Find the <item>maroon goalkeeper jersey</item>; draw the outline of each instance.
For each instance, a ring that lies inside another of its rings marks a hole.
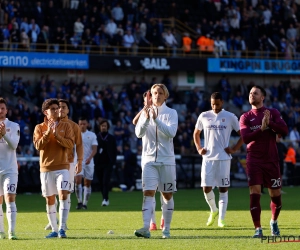
[[[279,134],[283,136],[287,135],[288,131],[288,128],[277,109],[270,109],[270,117],[269,124],[267,129],[263,131],[260,129],[262,124],[262,120],[264,116],[264,111],[268,108],[262,107],[258,109],[252,109],[241,116],[240,121],[240,129],[241,135],[245,144],[247,144],[247,162],[251,163],[252,162],[272,162],[279,161],[278,153],[276,143],[276,134]]]

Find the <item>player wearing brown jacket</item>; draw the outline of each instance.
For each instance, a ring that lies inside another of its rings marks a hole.
[[[56,238],[54,237],[66,238],[65,230],[64,230],[69,211],[69,204],[67,199],[70,185],[69,170],[68,149],[73,149],[75,138],[73,130],[70,124],[65,122],[59,121],[58,115],[59,103],[57,99],[46,99],[42,106],[42,111],[45,116],[44,122],[35,127],[33,140],[35,148],[40,151],[40,175],[43,195],[46,199],[47,207],[47,216],[52,228],[52,232],[45,238]],[[60,204],[59,209],[59,233],[56,221],[55,195],[59,195],[59,200]]]

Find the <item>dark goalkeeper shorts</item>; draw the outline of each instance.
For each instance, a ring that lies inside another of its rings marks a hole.
[[[279,162],[270,162],[266,163],[247,163],[247,168],[246,168],[248,180],[248,185],[251,186],[264,184],[264,187],[272,189],[277,189],[281,188],[281,178]]]

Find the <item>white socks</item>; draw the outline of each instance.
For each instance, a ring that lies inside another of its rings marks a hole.
[[[143,218],[144,226],[145,229],[149,229],[150,225],[150,222],[153,211],[153,201],[154,197],[148,196],[144,196],[143,200],[142,209]]]
[[[85,186],[83,187],[84,191],[84,194],[83,205],[87,205],[89,199],[91,194],[91,186],[89,187]]]
[[[228,191],[224,193],[219,193],[219,220],[224,220],[227,209],[228,201]]]
[[[52,228],[52,232],[53,231],[57,232],[58,230],[56,216],[56,209],[55,205],[46,205],[47,214],[48,220]]]
[[[151,219],[151,223],[157,224],[156,223],[155,213],[156,205],[156,200],[154,196],[153,198],[153,207]]]
[[[3,213],[2,204],[0,204],[0,232],[4,232],[4,224]]]
[[[59,221],[60,229],[64,229],[65,230],[66,223],[68,216],[70,207],[69,209],[69,203],[68,199],[64,200],[60,200],[59,203],[60,203],[59,210]]]
[[[75,191],[78,202],[78,203],[82,203],[82,184],[77,185],[76,183],[75,185]]]
[[[164,221],[164,230],[170,230],[170,226],[174,209],[174,202],[173,197],[169,200],[167,200],[163,199],[163,212],[162,210]]]
[[[17,211],[16,203],[14,202],[10,202],[6,204],[6,212],[8,223],[8,232],[14,232],[15,228],[16,221]]]
[[[208,204],[210,208],[211,212],[216,212],[218,210],[216,206],[215,200],[215,196],[213,191],[212,189],[209,193],[205,193],[204,191],[204,194],[206,201]]]

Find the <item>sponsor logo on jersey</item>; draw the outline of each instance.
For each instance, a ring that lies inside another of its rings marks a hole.
[[[7,127],[6,132],[10,132],[10,128],[8,128]]]
[[[251,130],[254,131],[261,128],[261,125],[257,125],[250,127]]]
[[[223,125],[210,125],[206,127],[209,129],[222,130],[227,128],[227,126]]]

